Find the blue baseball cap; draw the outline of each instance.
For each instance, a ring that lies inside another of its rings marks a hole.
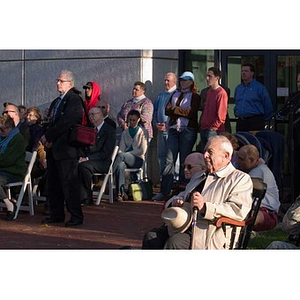
[[[193,80],[194,82],[194,76],[192,72],[186,71],[179,77],[179,79],[188,80]]]

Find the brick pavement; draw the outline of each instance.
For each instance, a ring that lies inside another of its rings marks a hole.
[[[141,248],[141,243],[144,233],[151,228],[162,224],[160,217],[162,203],[158,202],[146,201],[136,202],[132,201],[128,201],[121,203],[116,202],[112,204],[102,200],[99,206],[91,206],[83,207],[84,217],[84,224],[76,227],[70,228],[65,227],[63,223],[47,226],[41,224],[41,221],[44,217],[42,213],[43,209],[43,204],[36,206],[34,216],[30,216],[28,212],[24,212],[20,211],[17,219],[10,222],[3,220],[6,212],[0,212],[0,249],[118,249],[125,246],[130,246],[134,248]],[[68,220],[68,215],[65,219]]]

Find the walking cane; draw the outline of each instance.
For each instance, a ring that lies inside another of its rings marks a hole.
[[[194,249],[195,247],[195,234],[197,222],[198,209],[197,207],[193,207],[193,211],[192,226],[191,245],[191,249]]]

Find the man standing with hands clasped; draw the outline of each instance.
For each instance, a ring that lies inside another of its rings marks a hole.
[[[173,93],[176,91],[176,84],[177,78],[174,73],[167,73],[164,79],[165,87],[165,91],[160,92],[154,103],[153,121],[153,125],[157,128],[157,154],[160,170],[161,181],[160,188],[160,192],[151,199],[153,200],[160,201],[164,199],[170,192],[172,187],[173,181],[173,159],[171,151],[168,147],[167,141],[168,137],[168,130],[167,125],[168,117],[165,113],[165,107]]]
[[[69,220],[65,223],[66,227],[79,225],[83,223],[83,215],[80,202],[78,176],[77,170],[79,149],[68,144],[69,128],[77,124],[81,124],[83,108],[80,93],[74,86],[74,80],[72,71],[64,70],[59,75],[56,81],[57,89],[60,96],[53,101],[50,106],[48,117],[50,117],[50,124],[44,135],[40,138],[47,151],[48,188],[49,194],[50,216],[42,221],[43,224],[59,223],[65,221],[64,201],[66,203],[66,207],[71,216]]]

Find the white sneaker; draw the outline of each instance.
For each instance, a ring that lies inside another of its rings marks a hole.
[[[162,201],[165,197],[165,195],[161,193],[159,193],[154,196],[152,198],[153,201]]]

